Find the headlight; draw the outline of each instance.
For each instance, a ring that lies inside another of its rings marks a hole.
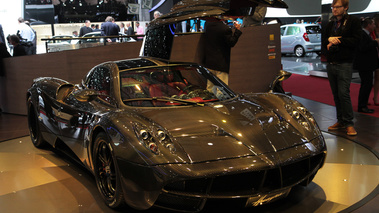
[[[158,142],[163,147],[167,149],[172,153],[176,151],[175,147],[167,133],[162,128],[155,126],[149,128],[146,126],[139,123],[134,123],[134,127],[135,133],[140,142],[148,149],[155,154],[159,154],[159,149]]]
[[[312,123],[312,126],[316,124],[311,114],[305,107],[299,106],[293,106],[289,104],[288,103],[285,107],[288,113],[303,127],[309,131],[312,129],[311,126]],[[311,122],[311,124],[310,123],[308,122]]]

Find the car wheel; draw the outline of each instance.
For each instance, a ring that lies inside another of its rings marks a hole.
[[[297,46],[295,49],[295,55],[298,57],[303,57],[305,55],[305,51],[303,47],[301,46]]]
[[[47,143],[43,138],[40,129],[40,124],[38,120],[38,115],[32,101],[30,96],[27,101],[28,113],[27,112],[28,118],[28,125],[31,138],[31,140],[34,146],[38,148],[42,148],[47,145]]]
[[[95,177],[98,189],[105,202],[109,207],[114,208],[121,208],[124,204],[124,198],[121,186],[119,171],[117,166],[115,162],[115,158],[113,154],[111,145],[108,138],[105,133],[99,133],[96,138],[94,145],[93,154],[93,161]]]

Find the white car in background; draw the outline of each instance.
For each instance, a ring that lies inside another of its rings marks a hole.
[[[306,53],[311,52],[315,52],[319,54],[321,53],[321,28],[319,24],[290,24],[286,25],[283,25],[280,27],[281,31],[281,53],[284,54],[290,54],[290,53],[294,54],[298,57],[303,57]]]

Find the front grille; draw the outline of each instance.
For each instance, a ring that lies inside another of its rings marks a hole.
[[[164,187],[164,191],[173,194],[185,196],[201,196],[211,198],[225,198],[235,196],[250,196],[259,193],[266,193],[286,187],[290,187],[303,181],[314,174],[320,167],[326,154],[322,153],[321,154],[293,163],[285,165],[272,169],[227,175],[219,176],[211,178],[206,178],[180,181],[169,184]]]

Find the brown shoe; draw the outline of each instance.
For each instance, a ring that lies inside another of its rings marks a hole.
[[[328,130],[336,130],[341,129],[346,127],[338,122],[333,125],[328,127]]]
[[[345,129],[347,130],[347,135],[352,136],[358,135],[357,134],[357,133],[353,126],[349,126]]]

